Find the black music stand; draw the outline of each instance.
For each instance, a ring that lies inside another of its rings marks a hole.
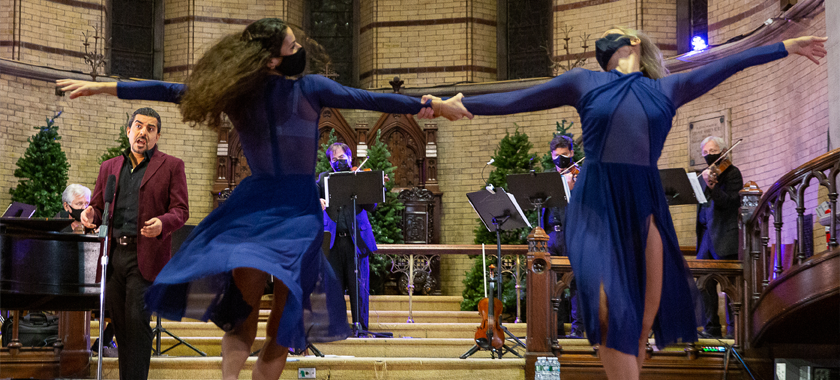
[[[486,190],[466,194],[471,205],[489,231],[495,232],[497,240],[497,273],[494,279],[495,285],[496,298],[501,299],[502,291],[502,259],[500,234],[502,230],[510,230],[531,226],[521,209],[514,199],[513,194],[509,194],[499,187],[493,192]],[[487,331],[487,340],[477,339],[475,345],[459,358],[465,359],[482,349],[491,351],[491,358],[502,358],[504,353],[509,352],[521,358],[520,354],[503,344],[501,351],[492,346],[492,331]],[[512,339],[516,342],[516,346],[526,347],[523,343],[500,323],[499,324],[501,329]],[[494,318],[494,299],[493,290],[489,294],[489,318]]]
[[[358,229],[356,217],[357,204],[372,204],[385,202],[384,171],[354,171],[352,172],[339,172],[331,173],[323,178],[325,182],[324,187],[327,204],[326,212],[332,220],[337,221],[341,210],[345,207],[352,207],[353,213],[352,239],[354,247],[354,258],[356,289],[355,313],[360,321],[362,317],[359,308],[361,290],[359,272],[358,244],[356,240],[358,235]],[[353,332],[356,337],[364,336],[386,338],[390,338],[394,335],[389,332],[373,332],[363,329],[359,321],[353,321]]]
[[[672,168],[670,169],[660,169],[659,173],[663,187],[665,197],[669,206],[705,203],[707,202],[702,188],[695,173],[687,173],[683,168]]]
[[[533,208],[539,212],[542,208],[561,207],[567,205],[570,197],[570,191],[568,185],[563,175],[556,171],[541,173],[532,172],[525,174],[511,174],[506,177],[509,190],[514,196],[519,207],[523,209]],[[539,218],[540,227],[542,227],[542,218]]]
[[[167,352],[182,344],[202,356],[207,356],[206,353],[198,349],[176,335],[172,333],[162,326],[160,316],[156,314],[156,325],[152,331],[154,335],[155,344],[152,349],[153,351],[152,356],[161,356]],[[190,234],[196,226],[190,225],[185,225],[172,233],[172,239],[171,252],[175,253],[179,250],[182,243]],[[163,332],[179,342],[161,352],[161,338]]]
[[[31,218],[37,210],[37,206],[25,204],[20,202],[12,202],[6,209],[1,217],[12,217],[27,218]]]

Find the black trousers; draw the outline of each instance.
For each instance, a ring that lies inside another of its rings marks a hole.
[[[571,334],[574,335],[582,336],[584,329],[583,322],[579,315],[576,279],[573,278],[569,286],[570,294],[569,305],[562,301],[558,313],[558,327],[560,330],[564,329],[563,323],[571,322]],[[556,231],[552,225],[549,224],[547,232],[549,236],[549,240],[547,243],[547,250],[553,256],[568,256],[565,241],[565,235],[563,230]]]
[[[719,307],[718,303],[717,282],[712,280],[707,283],[705,288],[700,290],[702,303],[703,301],[705,322],[704,331],[715,336],[719,336],[723,335],[720,320],[718,313]],[[726,308],[726,315],[727,334],[734,334],[734,322],[729,298],[727,295],[725,300]]]
[[[337,236],[333,246],[330,250],[328,260],[335,273],[339,283],[349,296],[351,307],[352,319],[354,323],[359,322],[362,330],[368,330],[369,312],[369,256],[359,257],[359,283],[356,282],[355,265],[354,256],[356,251],[350,236]],[[356,312],[356,307],[357,299],[359,304],[359,316]],[[361,291],[358,298],[356,297],[359,287]]]
[[[150,325],[151,312],[146,308],[144,297],[151,283],[144,279],[138,268],[136,244],[123,246],[115,244],[109,261],[106,282],[106,303],[115,331],[118,346],[119,364],[119,372],[121,380],[147,379],[149,370],[152,349],[153,335]]]

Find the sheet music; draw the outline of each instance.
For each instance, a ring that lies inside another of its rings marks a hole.
[[[564,175],[563,181],[562,181],[567,203],[570,201],[570,190],[568,182]]]
[[[510,200],[515,206],[517,211],[521,218],[525,221],[528,226],[528,227],[532,227],[528,219],[524,214],[512,193],[506,193]],[[566,190],[568,195],[568,187],[566,184]]]
[[[702,188],[699,182],[698,178],[696,174],[692,172],[687,172],[687,176],[694,192],[696,198],[701,205],[707,203],[707,199],[706,199]]]
[[[324,197],[326,205],[325,207],[329,208],[329,203],[330,199],[329,194],[330,194],[329,185],[329,180],[330,176],[328,175],[323,176],[325,192],[325,197]]]

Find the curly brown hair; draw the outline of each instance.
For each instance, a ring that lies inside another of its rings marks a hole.
[[[205,123],[214,130],[221,125],[221,114],[248,100],[260,91],[254,91],[264,86],[266,77],[270,74],[267,64],[270,58],[279,57],[283,42],[291,29],[288,24],[278,18],[265,18],[250,24],[243,32],[227,35],[214,45],[203,55],[186,81],[187,90],[182,97],[180,105],[183,121],[194,126]]]

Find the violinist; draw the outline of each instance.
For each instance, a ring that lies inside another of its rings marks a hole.
[[[542,224],[549,237],[547,248],[551,255],[560,256],[567,256],[564,228],[566,224],[565,207],[543,208],[542,217]],[[563,174],[571,190],[574,186],[577,176],[577,170],[569,170],[574,164],[574,144],[572,139],[565,135],[556,135],[550,143],[550,153],[556,170]],[[577,294],[577,282],[573,279],[570,285],[570,310],[562,306],[558,314],[559,320],[558,326],[563,329],[564,323],[571,321],[570,338],[583,338],[583,323],[578,313]],[[561,335],[566,335],[563,330]]]
[[[732,164],[728,156],[716,165],[712,165],[721,157],[721,153],[728,149],[722,137],[710,136],[701,141],[701,153],[709,167],[702,172],[702,185],[707,202],[698,206],[697,223],[697,259],[728,260],[738,260],[738,215],[740,203],[739,192],[744,185],[740,170]],[[722,338],[722,329],[718,314],[718,303],[717,282],[709,281],[705,289],[701,289],[701,296],[704,306],[705,328],[699,335],[703,338]],[[734,332],[728,296],[726,302],[726,337],[730,339]]]
[[[362,330],[368,330],[369,310],[369,255],[378,249],[367,213],[374,211],[376,204],[366,204],[356,205],[356,213],[351,213],[349,208],[345,208],[339,211],[337,220],[332,220],[326,212],[326,205],[324,183],[323,179],[329,172],[320,173],[318,180],[324,217],[324,230],[331,232],[330,250],[328,260],[331,265],[340,285],[349,295],[353,323],[359,323]],[[330,161],[332,172],[351,171],[352,152],[349,146],[343,143],[338,142],[329,146],[325,153]],[[354,216],[357,224],[357,236],[356,241],[358,250],[354,252],[354,243],[351,236]],[[356,284],[355,263],[353,254],[359,254],[359,280]],[[356,314],[356,307],[357,299],[359,304],[358,310],[360,315]]]

